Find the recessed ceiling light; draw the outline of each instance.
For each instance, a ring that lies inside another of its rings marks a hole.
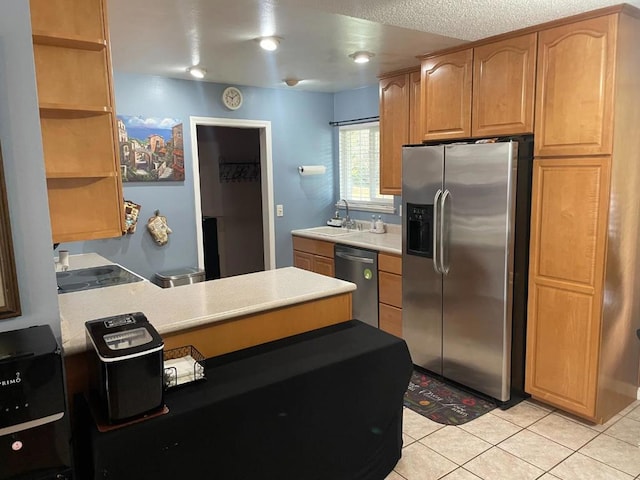
[[[187,68],[187,72],[188,72],[194,77],[200,79],[204,78],[206,71],[207,70],[202,67],[198,66],[194,66]]]
[[[263,37],[259,39],[259,43],[261,48],[268,51],[273,51],[277,49],[279,45],[280,41],[277,37]]]
[[[284,79],[285,84],[288,86],[292,87],[297,85],[300,81],[300,80],[292,78],[286,78],[288,79]]]
[[[370,60],[374,55],[373,53],[365,51],[358,51],[351,54],[348,56],[353,59],[355,63],[366,63],[370,61]]]

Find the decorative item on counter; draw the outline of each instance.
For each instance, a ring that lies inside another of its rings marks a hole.
[[[379,215],[377,219],[375,222],[375,226],[373,230],[371,231],[374,233],[381,234],[385,233],[386,229],[386,227],[380,216]]]
[[[168,234],[172,233],[172,230],[168,226],[166,217],[159,214],[159,210],[156,210],[154,216],[149,219],[147,223],[147,227],[149,231],[153,237],[156,243],[160,246],[164,246],[168,241]]]
[[[142,206],[128,200],[124,200],[125,214],[125,234],[131,234],[135,233],[139,213]]]
[[[337,227],[341,227],[343,222],[343,219],[341,218],[338,210],[336,210],[333,217],[329,220],[327,221],[327,225]]]

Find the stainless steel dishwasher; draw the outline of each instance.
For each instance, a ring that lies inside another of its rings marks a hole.
[[[357,248],[340,244],[334,246],[335,277],[356,284],[357,288],[352,294],[353,317],[378,328],[379,324],[378,317],[378,296],[377,251]]]

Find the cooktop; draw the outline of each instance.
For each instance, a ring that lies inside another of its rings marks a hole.
[[[56,272],[57,281],[59,294],[112,286],[142,281],[142,278],[117,265],[114,264],[67,271]]]

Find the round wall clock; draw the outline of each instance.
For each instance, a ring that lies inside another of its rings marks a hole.
[[[226,107],[231,110],[236,110],[240,108],[243,102],[243,98],[242,93],[238,88],[234,87],[227,87],[222,94],[222,101],[225,106]]]

